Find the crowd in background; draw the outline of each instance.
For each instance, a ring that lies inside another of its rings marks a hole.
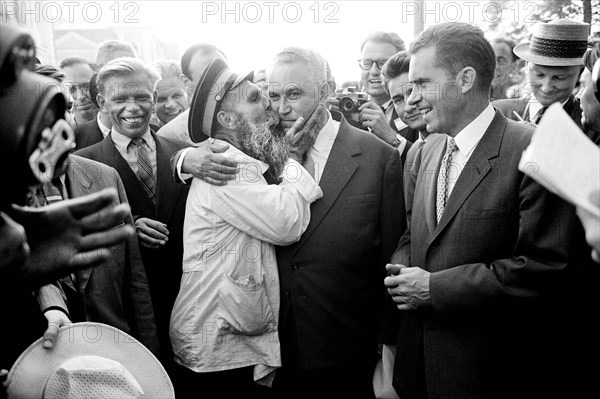
[[[409,41],[392,32],[375,32],[357,44],[357,81],[337,84],[327,61],[329,55],[290,46],[264,62],[264,70],[240,74],[227,68],[227,55],[210,43],[196,43],[178,60],[140,61],[131,43],[104,41],[95,60],[67,57],[56,66],[38,63],[34,71],[60,82],[68,102],[66,119],[74,130],[75,147],[59,179],[30,189],[25,205],[37,208],[115,188],[119,204],[130,204],[122,223],[135,229],[136,236],[123,237],[99,266],[77,270],[38,286],[11,310],[28,321],[18,330],[4,331],[0,368],[8,369],[35,337],[43,336],[43,347],[52,352],[60,327],[77,322],[101,322],[132,335],[158,358],[171,379],[178,397],[198,397],[201,389],[222,391],[225,397],[493,398],[588,396],[598,370],[586,360],[597,354],[595,312],[600,256],[599,218],[566,202],[518,170],[519,159],[548,106],[558,102],[590,140],[600,146],[600,104],[595,89],[600,43],[588,37],[589,25],[566,20],[541,23],[528,42],[516,44],[507,38],[486,39],[480,29],[466,23],[439,23]],[[352,109],[343,108],[342,98],[353,98]],[[292,167],[301,177],[288,177]]]

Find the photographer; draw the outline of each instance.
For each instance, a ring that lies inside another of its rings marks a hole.
[[[359,119],[363,128],[368,129],[378,137],[387,143],[397,148],[401,154],[405,153],[410,145],[417,139],[417,132],[409,128],[400,118],[394,109],[390,96],[384,89],[381,74],[381,70],[388,59],[398,52],[405,50],[404,42],[397,34],[389,32],[375,32],[364,41],[361,47],[361,57],[358,61],[361,72],[361,84],[364,91],[369,94],[370,100],[359,108],[360,114]]]

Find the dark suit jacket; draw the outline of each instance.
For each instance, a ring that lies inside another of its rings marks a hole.
[[[92,145],[102,141],[104,137],[96,119],[80,124],[75,127],[75,135],[76,149],[81,149]]]
[[[422,268],[430,273],[431,308],[402,312],[397,346],[394,385],[403,399],[417,397],[418,369],[424,371],[429,398],[548,397],[566,386],[577,387],[575,383],[565,381],[565,369],[574,366],[568,361],[573,343],[568,338],[572,320],[565,303],[555,294],[570,291],[574,269],[582,264],[577,257],[586,253],[581,247],[583,236],[572,207],[518,171],[518,162],[531,137],[532,127],[509,121],[498,112],[471,156],[454,187],[439,225],[435,215],[437,174],[446,146],[446,140],[439,140],[433,145],[423,147],[415,185],[410,227],[401,239],[391,262]]]
[[[376,351],[384,288],[385,266],[405,225],[404,206],[402,190],[402,167],[398,152],[371,134],[352,127],[343,119],[319,184],[324,193],[324,197],[311,205],[311,221],[297,244],[276,248],[281,288],[280,332],[283,360],[293,351],[298,350],[300,366],[305,370],[316,371],[332,367],[365,368],[372,366]]]
[[[144,217],[159,221],[166,224],[169,231],[169,238],[166,244],[158,249],[149,249],[141,246],[142,258],[145,266],[153,302],[161,346],[164,356],[170,356],[170,341],[168,336],[170,313],[178,293],[182,270],[183,242],[183,225],[186,201],[189,187],[184,185],[178,185],[173,179],[170,166],[170,157],[179,150],[189,145],[186,143],[157,136],[152,133],[156,143],[157,165],[157,173],[156,188],[157,203],[156,208],[144,192],[140,182],[137,177],[115,147],[110,135],[101,142],[77,152],[77,154],[106,164],[115,168],[123,180],[134,218]]]
[[[85,310],[85,320],[72,320],[75,321],[92,321],[108,324],[134,336],[155,354],[160,354],[153,308],[146,275],[137,240],[135,237],[127,242],[111,248],[111,258],[106,262],[93,268],[76,271],[77,291],[82,294]],[[114,169],[98,162],[92,161],[72,154],[67,161],[66,185],[70,198],[78,198],[101,190],[108,187],[117,188],[120,203],[127,203],[127,196],[120,177]],[[53,306],[55,298],[45,296],[42,290],[39,298],[42,309]],[[125,221],[133,226],[133,220],[130,215]]]

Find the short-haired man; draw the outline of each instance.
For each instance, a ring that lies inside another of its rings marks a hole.
[[[514,73],[518,65],[519,58],[513,51],[515,45],[514,41],[506,37],[496,37],[490,41],[495,54],[496,66],[493,82],[492,80],[491,99],[493,100],[508,99],[507,90],[514,85],[511,79],[511,74]]]
[[[154,63],[154,65],[158,71],[161,77],[157,85],[157,103],[155,113],[162,126],[169,122],[189,108],[188,98],[182,78],[182,73],[179,63],[173,60],[160,60]]]
[[[105,64],[114,59],[122,57],[126,57],[137,58],[137,53],[132,43],[124,41],[118,40],[106,40],[100,44],[97,55],[96,60],[96,64],[100,67],[104,66]]]
[[[514,53],[527,62],[527,79],[533,94],[521,99],[508,99],[495,101],[493,105],[508,118],[514,120],[524,120],[537,125],[547,108],[555,102],[561,103],[564,109],[581,128],[581,111],[578,100],[574,97],[573,93],[582,70],[582,58],[586,50],[589,24],[582,23],[565,19],[560,19],[549,22],[537,24],[530,42],[521,43],[514,48]]]
[[[89,85],[91,78],[97,70],[97,66],[82,58],[78,57],[68,57],[61,61],[60,66],[60,71],[65,75],[64,84],[68,87],[70,95],[73,99],[73,107],[72,111],[76,125],[95,120],[97,116],[98,110],[90,98]]]
[[[490,105],[489,96],[495,61],[493,49],[480,29],[466,23],[444,23],[427,28],[412,44],[409,76],[413,89],[408,101],[420,109],[429,132],[445,132],[423,147],[418,167],[410,225],[387,268],[391,275],[385,279],[385,284],[401,312],[393,384],[401,398],[461,398],[560,397],[580,388],[572,369],[583,369],[572,362],[585,350],[578,348],[571,323],[578,318],[571,316],[571,304],[563,300],[565,293],[581,298],[571,272],[586,264],[584,251],[580,251],[579,230],[573,208],[519,171],[518,162],[532,135],[533,127],[508,120]]]
[[[598,85],[600,79],[599,75],[595,77],[596,81],[592,78],[592,73],[600,74],[600,41],[596,41],[592,45],[590,49],[588,49],[583,58],[585,68],[580,77],[580,89],[577,95],[582,111],[582,124],[588,136],[594,141],[596,145],[600,145],[600,91]],[[578,214],[586,230],[586,239],[588,243],[593,249],[593,257],[596,262],[600,264],[600,218],[585,209],[578,208]],[[591,200],[600,206],[600,192],[595,192],[595,198]],[[599,64],[596,70],[593,69],[596,64]]]
[[[361,46],[361,58],[358,63],[361,70],[361,85],[368,94],[371,101],[361,106],[359,120],[364,128],[367,128],[378,137],[387,143],[399,149],[401,154],[405,153],[410,145],[416,140],[417,134],[406,126],[395,110],[389,95],[386,91],[381,76],[381,70],[385,62],[397,52],[405,50],[404,42],[397,34],[390,32],[376,32],[368,36]]]
[[[215,46],[207,43],[197,43],[188,48],[181,58],[182,81],[184,82],[188,96],[190,102],[193,96],[194,91],[205,69],[216,57],[226,61],[224,53]],[[189,109],[183,112],[159,129],[158,135],[169,138],[180,140],[194,146],[200,145],[192,141],[189,136],[188,125]]]
[[[381,281],[387,257],[392,253],[405,222],[402,188],[402,166],[398,152],[375,137],[351,126],[339,113],[337,121],[326,109],[323,120],[309,133],[311,139],[304,150],[303,161],[307,170],[312,170],[324,194],[323,198],[311,205],[311,222],[297,244],[277,247],[277,259],[281,285],[280,332],[283,368],[277,372],[274,385],[278,397],[356,397],[367,398],[373,396],[372,378],[377,355],[378,336],[383,302]],[[279,114],[284,131],[288,131],[300,118],[310,121],[313,114],[322,112],[330,90],[326,61],[314,51],[300,48],[287,48],[278,54],[267,70],[267,78],[272,106]]]
[[[215,59],[201,77],[191,110],[190,130],[195,141],[205,140],[208,135],[214,140],[230,144],[224,155],[237,161],[241,169],[238,179],[225,186],[215,186],[194,178],[191,184],[184,226],[184,258],[182,284],[171,315],[170,334],[176,361],[182,366],[181,391],[189,392],[199,388],[208,392],[226,391],[226,397],[260,397],[261,390],[254,382],[270,386],[275,370],[282,365],[278,333],[279,297],[279,282],[274,245],[286,245],[297,241],[309,223],[311,203],[322,197],[322,191],[314,180],[300,164],[290,158],[289,144],[278,124],[279,119],[259,87],[251,82],[252,74],[238,75],[229,70],[223,60]]]
[[[409,172],[414,165],[416,157],[427,140],[429,135],[421,113],[414,103],[406,103],[413,89],[408,77],[410,61],[410,56],[408,52],[402,51],[389,58],[383,67],[381,73],[385,90],[391,98],[395,110],[401,119],[408,127],[418,134],[418,138],[405,155],[405,159],[403,159],[404,169],[404,192],[408,219],[409,218],[413,195],[412,190],[414,187],[408,184],[410,176],[413,176]]]
[[[108,114],[112,122],[111,132],[103,141],[79,151],[75,154],[104,163],[116,169],[123,181],[134,219],[152,298],[161,348],[161,359],[169,369],[168,361],[172,359],[168,330],[170,313],[179,288],[183,248],[183,223],[188,187],[176,183],[173,178],[170,165],[172,155],[188,145],[179,141],[157,136],[150,128],[149,121],[156,103],[156,84],[160,77],[155,70],[136,58],[122,57],[109,62],[98,72],[98,100],[101,112]]]

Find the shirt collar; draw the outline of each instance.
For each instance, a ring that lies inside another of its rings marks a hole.
[[[129,144],[132,140],[131,138],[120,133],[119,133],[113,128],[111,131],[111,136],[114,143],[126,152]],[[150,128],[148,128],[147,132],[141,137],[149,147],[151,150],[155,150],[156,146],[153,138],[150,132]]]
[[[100,116],[101,112],[98,112],[97,115],[97,123],[104,137],[105,137],[111,132],[111,128],[110,128],[104,124],[101,120]]]
[[[339,122],[334,121],[331,114],[328,110],[328,118],[327,122],[321,130],[317,136],[313,145],[314,149],[319,152],[323,152],[327,144],[336,131],[336,124],[339,124]]]
[[[390,99],[380,106],[385,110],[389,109],[388,108],[392,103],[392,99]]]
[[[531,95],[529,101],[528,100],[529,112],[529,120],[531,121],[538,113],[543,107],[539,102],[535,96],[536,95]],[[566,100],[561,103],[561,105],[563,108],[568,101],[569,101],[570,97],[570,95]]]
[[[494,107],[489,103],[485,110],[480,114],[469,124],[454,137],[456,143],[459,151],[465,156],[468,156],[486,132],[492,121],[495,115]]]

